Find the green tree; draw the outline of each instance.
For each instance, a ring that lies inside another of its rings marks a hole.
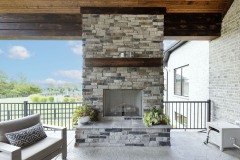
[[[47,102],[47,98],[45,96],[41,96],[39,100],[41,103],[46,103]]]
[[[69,98],[68,97],[64,97],[63,102],[69,102]]]
[[[55,102],[54,101],[54,97],[53,96],[49,96],[48,98],[51,103]]]
[[[31,95],[29,97],[30,101],[34,103],[38,103],[40,99],[40,95],[36,94]]]
[[[0,71],[0,95],[10,95],[14,96],[19,95],[28,95],[32,94],[41,93],[42,91],[43,90],[39,87],[31,83],[27,82],[27,81],[26,77],[21,74],[19,75],[18,80],[11,79],[2,71]]]

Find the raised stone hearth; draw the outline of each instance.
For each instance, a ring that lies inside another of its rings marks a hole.
[[[167,125],[160,125],[149,127],[144,126],[141,120],[127,120],[123,121],[104,121],[98,122],[88,125],[76,126],[76,139],[75,146],[85,147],[92,146],[105,146],[103,147],[110,146],[149,146],[153,147],[164,146],[170,146],[170,130],[171,126]]]

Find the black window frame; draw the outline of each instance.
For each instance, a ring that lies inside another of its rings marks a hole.
[[[174,69],[174,95],[186,97],[189,97],[189,89],[188,91],[188,95],[186,96],[187,95],[183,95],[183,80],[182,71],[184,67],[189,67],[189,63],[188,65],[185,65]],[[176,72],[179,68],[181,71],[181,81],[180,84],[181,82],[180,87],[180,94],[176,93]]]

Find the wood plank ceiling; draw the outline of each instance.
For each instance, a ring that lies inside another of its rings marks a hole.
[[[81,8],[89,10],[92,13],[94,9],[90,7],[99,7],[101,12],[104,7],[111,7],[110,11],[116,11],[112,8],[119,10],[123,7],[132,7],[134,13],[139,10],[139,7],[144,7],[142,13],[149,14],[149,7],[155,7],[154,9],[160,12],[160,8],[164,9],[165,16],[164,23],[165,26],[164,31],[165,39],[179,39],[183,40],[200,39],[210,40],[220,36],[221,28],[221,20],[229,8],[233,1],[234,0],[0,0],[0,39],[18,39],[16,38],[24,39],[24,37],[34,39],[52,39],[81,39]],[[103,10],[102,14],[107,14],[109,13]]]
[[[168,13],[224,13],[225,9],[230,1],[228,0],[0,0],[0,13],[67,13],[74,14],[79,13],[79,8],[82,7],[165,7]]]

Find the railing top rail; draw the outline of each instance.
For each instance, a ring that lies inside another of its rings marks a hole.
[[[46,102],[47,103],[39,102],[33,102],[35,103],[31,102],[26,102],[29,104],[82,104],[82,102],[52,102],[54,103]],[[24,104],[24,102],[0,102],[0,104]]]
[[[0,104],[25,104],[22,102],[18,102],[20,103],[14,102],[0,102]]]
[[[210,101],[165,101],[162,103],[207,103]]]
[[[33,102],[35,103],[31,102],[28,102],[28,104],[82,104],[82,102],[52,102],[54,103],[46,102],[47,103],[39,102]]]

